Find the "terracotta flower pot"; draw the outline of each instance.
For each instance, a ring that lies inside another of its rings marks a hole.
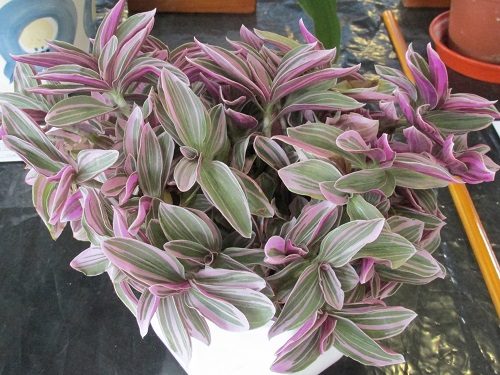
[[[449,34],[449,46],[454,50],[462,55],[482,61],[496,64],[500,64],[500,43],[498,43],[498,35],[500,35],[500,0],[452,0],[450,11]]]

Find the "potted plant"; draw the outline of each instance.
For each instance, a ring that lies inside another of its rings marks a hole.
[[[305,44],[268,32],[241,28],[241,41],[230,41],[231,50],[196,41],[172,50],[149,34],[154,21],[154,12],[134,15],[119,25],[124,4],[121,0],[100,25],[90,53],[63,42],[49,42],[55,53],[16,56],[15,93],[0,94],[2,117],[0,134],[7,147],[19,154],[30,168],[25,181],[33,186],[33,204],[55,240],[69,223],[75,238],[91,244],[70,263],[73,268],[93,277],[107,272],[118,296],[137,319],[141,335],[147,334],[150,325],[190,374],[209,373],[212,359],[227,352],[216,345],[212,354],[202,353],[207,344],[244,337],[244,345],[231,351],[229,357],[239,355],[247,360],[236,369],[229,366],[230,358],[217,360],[227,374],[260,374],[276,372],[318,373],[343,354],[367,365],[380,366],[402,362],[404,357],[383,347],[383,339],[399,334],[416,316],[411,310],[384,302],[403,284],[425,284],[444,276],[445,270],[431,255],[438,246],[444,221],[434,189],[452,183],[492,181],[498,167],[486,156],[487,146],[467,144],[467,133],[487,127],[498,114],[491,101],[468,94],[452,94],[448,87],[446,69],[434,51],[428,46],[429,63],[410,48],[407,57],[416,86],[395,69],[379,67],[380,81],[367,80],[358,72],[359,66],[343,68],[331,64],[336,51],[327,49],[301,24]],[[256,358],[247,340],[255,333],[257,350],[271,338],[269,361]],[[202,358],[201,371],[195,359]]]

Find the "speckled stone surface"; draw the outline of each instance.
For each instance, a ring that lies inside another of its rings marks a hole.
[[[89,278],[71,269],[68,263],[87,245],[72,239],[68,230],[54,243],[32,207],[30,187],[24,184],[25,172],[21,163],[0,164],[0,375],[183,375],[183,371],[153,333],[141,338],[134,318],[116,297],[106,275]],[[364,366],[344,357],[322,375],[404,374],[476,374],[481,375],[500,374],[500,331],[499,322],[448,191],[444,189],[439,191],[443,212],[448,218],[448,225],[443,231],[443,242],[436,255],[448,271],[447,279],[424,286],[406,286],[390,301],[414,310],[420,315],[402,335],[386,343],[391,348],[404,354],[406,364],[379,369]],[[342,64],[347,65],[362,62],[364,72],[372,72],[374,63],[399,67],[380,16],[384,9],[395,8],[407,40],[414,43],[414,49],[422,53],[430,39],[427,30],[431,19],[443,10],[436,9],[403,9],[397,0],[364,1],[338,0],[343,32]],[[192,40],[194,34],[203,42],[220,44],[225,42],[225,36],[237,40],[240,24],[298,37],[298,19],[304,16],[294,0],[259,0],[256,15],[160,14],[152,33],[173,47]],[[496,253],[500,255],[500,176],[495,182],[468,187]],[[450,85],[458,92],[473,92],[494,100],[500,98],[500,85],[485,84],[450,71]],[[493,149],[489,156],[500,164],[500,140],[491,128],[474,137],[473,142],[487,143]]]

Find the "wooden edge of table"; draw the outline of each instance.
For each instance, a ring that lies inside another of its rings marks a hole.
[[[131,13],[148,11],[156,8],[157,12],[182,13],[230,13],[245,14],[254,13],[256,9],[256,0],[128,0],[128,8]]]

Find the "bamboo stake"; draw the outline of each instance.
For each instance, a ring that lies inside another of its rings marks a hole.
[[[479,216],[465,184],[459,184],[453,183],[449,185],[449,189],[457,210],[472,248],[497,313],[500,319],[500,267]],[[383,19],[394,47],[396,53],[405,74],[414,83],[414,79],[409,69],[405,59],[405,54],[407,47],[405,40],[398,23],[392,11],[388,10],[383,12]]]

